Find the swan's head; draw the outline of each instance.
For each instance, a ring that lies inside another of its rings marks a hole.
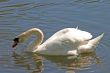
[[[36,46],[40,45],[43,40],[44,36],[42,31],[40,29],[36,28],[31,28],[33,29],[30,29],[22,33],[12,40],[14,41],[14,42],[12,46],[13,48],[17,46],[19,44],[17,43],[22,43],[27,40],[27,39],[33,35],[37,37],[36,38],[33,43],[34,46]]]
[[[13,43],[12,48],[15,48],[19,43],[23,43],[26,39],[27,35],[26,37],[25,33],[23,33],[13,39]]]

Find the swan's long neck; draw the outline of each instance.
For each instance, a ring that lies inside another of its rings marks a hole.
[[[34,51],[42,42],[44,37],[43,33],[40,29],[34,28],[33,28],[25,32],[24,33],[26,38],[28,38],[32,36],[33,35],[37,36],[36,37],[34,41],[30,44],[29,45],[27,48],[27,51]]]

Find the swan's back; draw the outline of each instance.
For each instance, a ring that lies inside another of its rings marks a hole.
[[[92,38],[92,35],[88,32],[84,31],[74,28],[67,28],[63,29],[55,33],[52,37],[52,40],[54,38],[58,38],[63,36],[66,37],[66,35],[69,39],[71,37],[77,40],[82,41],[88,40]],[[51,38],[50,37],[50,39],[51,39]]]

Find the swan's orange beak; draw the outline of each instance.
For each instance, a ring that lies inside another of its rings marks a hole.
[[[13,48],[14,48],[18,45],[19,41],[19,38],[16,38],[12,40],[14,41],[12,47]]]

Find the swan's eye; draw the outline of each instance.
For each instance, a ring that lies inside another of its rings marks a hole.
[[[19,38],[17,38],[13,39],[14,42],[12,46],[13,48],[17,46],[19,42]]]

